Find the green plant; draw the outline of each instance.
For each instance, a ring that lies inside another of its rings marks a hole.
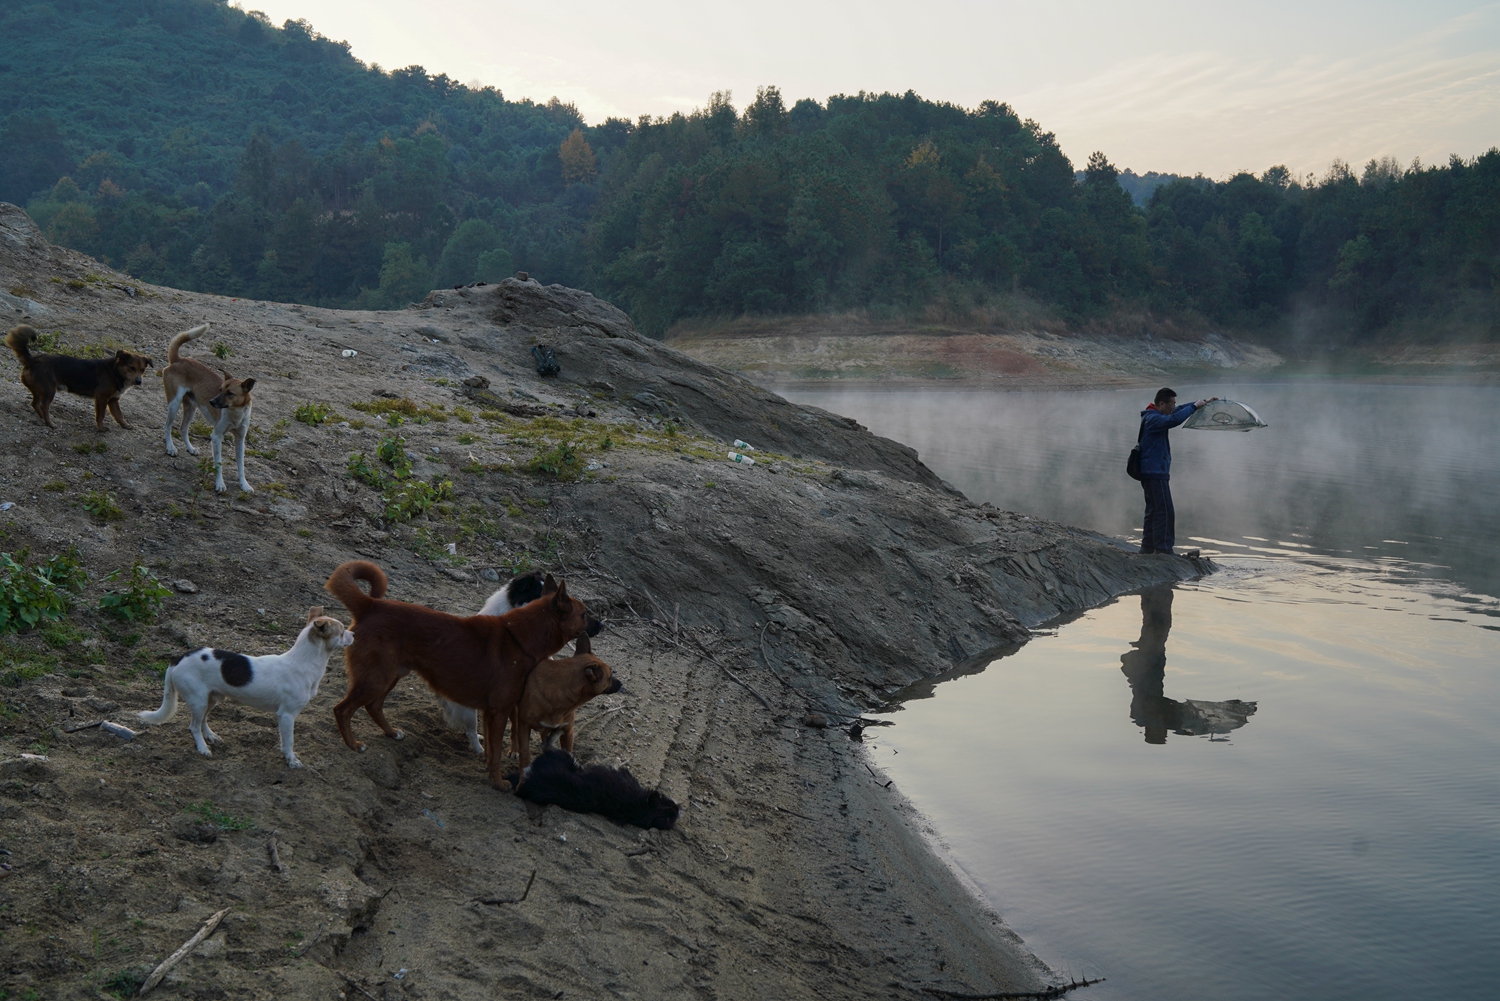
[[[452,412],[453,416],[461,422],[466,424],[472,423],[474,416],[472,412],[461,406],[456,406]]]
[[[379,458],[393,469],[393,475],[398,479],[405,479],[411,475],[411,460],[405,449],[406,439],[398,434],[391,434],[383,437],[377,445],[376,453]]]
[[[62,345],[63,330],[55,330],[50,333],[39,334],[32,344],[34,350],[40,352],[54,352],[59,350]]]
[[[418,404],[408,398],[403,397],[399,399],[384,399],[368,402],[358,402],[351,404],[354,409],[375,416],[386,416],[389,423],[396,424],[389,421],[389,417],[400,417],[421,424],[433,421],[445,422],[449,419],[443,404]]]
[[[53,557],[40,566],[27,566],[24,562],[27,554],[22,551],[20,562],[9,553],[0,553],[0,632],[14,632],[32,628],[42,621],[62,619],[71,602],[71,597],[81,589],[86,577],[75,549],[70,547],[68,551]]]
[[[408,521],[427,512],[435,504],[452,498],[452,484],[449,480],[430,483],[419,480],[409,479],[394,482],[388,485],[383,496],[385,504],[385,516],[388,520],[396,522]]]
[[[251,829],[255,826],[251,821],[235,817],[217,808],[209,801],[190,804],[185,811],[197,815],[206,822],[214,825],[221,830],[232,831]]]
[[[347,468],[348,472],[351,477],[377,489],[384,488],[384,477],[377,468],[371,465],[363,453],[355,452],[348,457]]]
[[[43,641],[50,647],[54,649],[66,649],[77,645],[87,638],[87,633],[73,624],[63,620],[57,620],[49,623],[41,628],[41,634]]]
[[[81,505],[84,510],[101,521],[113,521],[123,519],[123,514],[114,496],[104,491],[91,491],[84,496]]]
[[[71,447],[75,452],[81,455],[86,455],[91,453],[98,454],[102,454],[108,452],[108,443],[102,440],[92,442],[77,442],[72,444]]]
[[[717,485],[715,481],[706,481],[703,485],[705,489],[715,489]]]
[[[583,472],[584,462],[578,449],[571,442],[558,442],[549,449],[539,452],[524,466],[530,472],[549,475],[558,480],[574,480]]]
[[[111,573],[105,580],[113,582],[125,577],[122,585],[101,596],[99,608],[103,613],[119,620],[148,622],[153,621],[165,597],[171,593],[149,569],[137,560],[127,572],[122,568]]]
[[[212,353],[219,359],[226,359],[232,355],[232,350],[225,342],[219,341],[214,344],[212,348]]]
[[[457,443],[467,445],[476,443],[478,439],[475,435],[466,432],[458,435],[456,439]]]
[[[306,528],[300,528],[295,531],[297,535],[302,538],[311,538],[313,534],[312,531]]]
[[[105,981],[102,988],[104,992],[116,998],[125,999],[132,998],[146,979],[141,972],[130,969],[124,969],[115,973]]]
[[[330,420],[337,420],[338,416],[329,404],[319,403],[303,403],[294,410],[294,418],[298,421],[311,426],[318,426]]]
[[[52,480],[43,485],[43,489],[50,492],[63,492],[67,490],[68,485],[65,481],[59,480]]]

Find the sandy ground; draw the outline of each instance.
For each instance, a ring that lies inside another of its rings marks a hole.
[[[91,578],[63,625],[0,637],[0,989],[14,1000],[122,996],[216,910],[229,909],[221,927],[172,972],[154,996],[192,998],[854,998],[1037,990],[1058,980],[931,850],[923,822],[841,726],[807,726],[810,711],[841,725],[906,686],[1026,640],[1029,627],[1135,588],[1211,570],[1205,562],[1134,555],[1107,538],[968,503],[901,446],[636,335],[624,315],[580,292],[517,282],[436,294],[401,313],[346,313],[149,288],[44,242],[17,209],[0,205],[0,309],[60,337],[69,352],[126,345],[161,357],[171,333],[208,319],[214,330],[188,352],[204,359],[221,342],[231,371],[258,377],[248,495],[214,495],[198,457],[163,455],[161,390],[152,378],[123,399],[134,429],[93,430],[90,401],[60,396],[50,431],[31,413],[13,361],[0,402],[4,550],[36,561],[75,546]],[[284,767],[269,714],[226,705],[213,718],[224,743],[209,760],[194,753],[185,716],[148,730],[133,715],[160,703],[160,670],[185,649],[206,643],[256,654],[285,649],[313,603],[334,606],[321,585],[337,563],[361,555],[390,573],[393,598],[470,611],[514,568],[546,566],[608,623],[594,645],[633,694],[600,699],[580,712],[579,758],[625,765],[683,806],[675,831],[645,833],[590,816],[536,808],[490,787],[461,734],[446,730],[425,687],[408,678],[387,705],[405,740],[385,740],[362,715],[355,728],[372,746],[358,755],[340,743],[329,709],[343,692],[338,659],[296,728],[303,771]],[[347,475],[347,460],[399,432],[420,478],[452,483],[452,499],[411,521],[389,518],[376,491]],[[119,623],[97,612],[107,573],[139,560],[174,588],[154,623]],[[396,429],[354,406],[406,398],[419,410]],[[564,374],[538,379],[527,352],[540,339],[554,346]],[[527,469],[565,444],[578,459],[570,476]],[[761,445],[754,467],[724,457],[737,436]],[[295,420],[297,407],[317,401],[338,414],[319,426]],[[113,499],[120,517],[102,520],[82,504],[95,491]],[[130,741],[86,725],[102,718],[142,730]]]

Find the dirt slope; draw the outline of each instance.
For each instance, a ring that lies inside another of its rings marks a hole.
[[[63,351],[126,345],[160,357],[172,333],[208,319],[214,328],[187,351],[258,379],[248,496],[213,494],[199,457],[163,455],[160,383],[127,392],[122,408],[135,427],[95,433],[89,400],[60,396],[50,431],[32,415],[13,360],[0,402],[4,550],[43,559],[75,545],[92,579],[64,624],[4,637],[0,670],[0,887],[0,989],[13,998],[68,998],[118,994],[224,906],[224,926],[169,975],[156,996],[204,998],[476,997],[802,998],[905,996],[924,985],[974,992],[1036,988],[1051,976],[924,844],[921,822],[840,729],[804,726],[809,709],[837,722],[906,685],[1025,639],[1027,627],[1123,591],[1209,569],[1182,559],[1137,556],[1087,533],[973,505],[938,481],[910,450],[639,337],[621,312],[581,292],[520,282],[433,294],[419,307],[395,313],[339,312],[150,288],[43,241],[20,210],[0,204],[0,314],[60,335]],[[297,725],[301,772],[283,767],[270,715],[226,705],[213,716],[224,742],[210,761],[193,752],[185,715],[127,741],[81,725],[103,718],[125,723],[160,701],[160,668],[186,648],[206,643],[257,654],[286,648],[312,604],[332,604],[321,584],[335,565],[359,554],[390,572],[393,596],[456,611],[476,610],[497,580],[522,567],[547,566],[609,623],[594,645],[634,694],[600,700],[580,713],[579,757],[621,763],[683,804],[678,829],[646,835],[596,818],[534,808],[489,788],[462,735],[446,730],[425,687],[408,678],[388,705],[406,740],[386,741],[363,716],[355,724],[372,749],[355,755],[339,742],[329,710],[343,690],[338,661]],[[390,478],[376,447],[398,433],[419,481],[452,484],[451,497],[409,521],[347,470],[353,453]],[[97,613],[107,573],[139,560],[175,588],[154,625],[120,624]],[[540,339],[555,348],[562,375],[541,380],[527,352]],[[724,458],[736,436],[762,447],[751,467]],[[107,494],[121,510],[111,521],[82,508],[89,493]],[[302,404],[330,406],[335,416],[316,426],[294,419]],[[398,427],[354,404],[408,410]],[[267,843],[274,837],[285,872],[272,869]]]

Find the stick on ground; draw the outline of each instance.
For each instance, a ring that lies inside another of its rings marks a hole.
[[[139,990],[137,996],[143,996],[156,987],[170,970],[176,965],[195,947],[214,930],[228,911],[227,907],[212,915],[199,930],[199,931],[153,970]]]

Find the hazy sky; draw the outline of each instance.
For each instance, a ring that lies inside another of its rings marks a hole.
[[[509,97],[573,101],[591,123],[612,116],[662,115],[703,105],[711,91],[728,88],[741,108],[760,85],[777,85],[788,100],[862,91],[906,91],[971,107],[988,98],[1004,101],[1053,132],[1076,165],[1100,148],[1121,168],[1219,176],[1283,162],[1296,173],[1323,172],[1336,156],[1358,165],[1374,156],[1442,162],[1451,152],[1470,157],[1500,143],[1500,4],[1456,0],[1221,3],[981,2],[974,0],[843,3],[826,0],[695,3],[660,0],[523,3],[501,0],[241,0],[246,9],[263,9],[274,23],[305,17],[324,35],[349,41],[356,56],[389,69],[416,63],[464,82],[495,85]]]

